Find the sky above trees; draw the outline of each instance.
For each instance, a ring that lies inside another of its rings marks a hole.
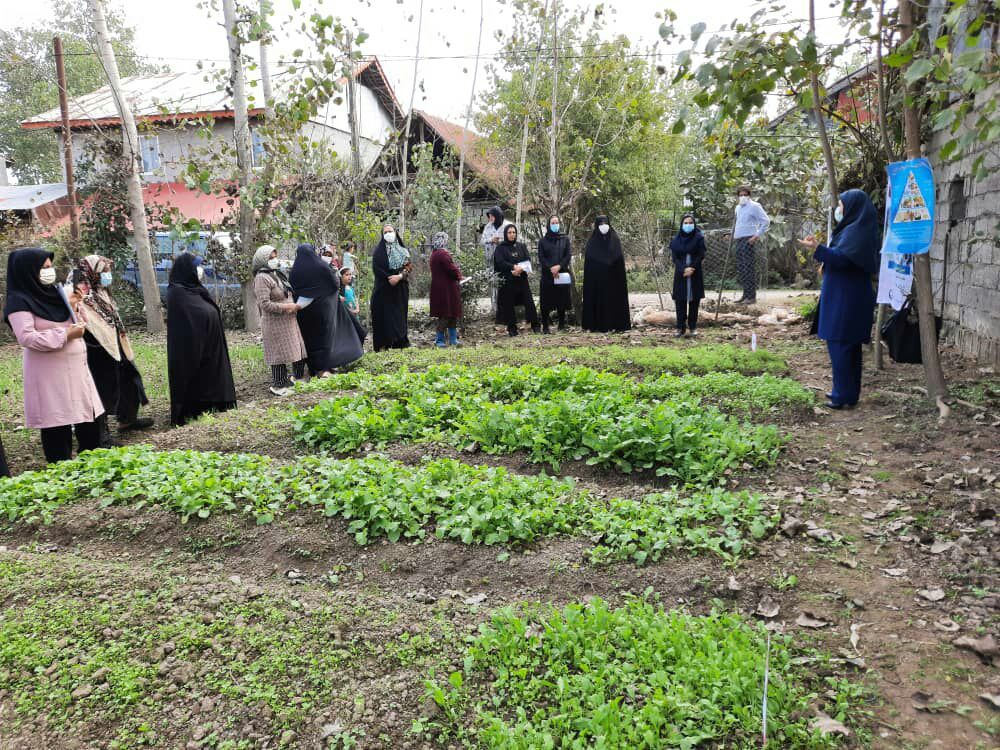
[[[477,0],[424,0],[424,19],[418,79],[424,82],[417,89],[414,105],[448,119],[459,120],[463,115],[467,97],[454,95],[456,91],[468,91],[472,82],[479,8]],[[135,47],[153,65],[166,65],[175,70],[192,69],[199,59],[217,66],[225,66],[226,46],[220,11],[211,15],[198,7],[198,0],[173,0],[168,4],[108,0],[109,6],[120,8],[126,22],[135,28]],[[380,58],[405,109],[411,85],[417,33],[416,16],[421,0],[351,0],[341,2],[302,0],[300,16],[313,10],[357,19],[359,26],[371,35],[362,49]],[[633,42],[632,54],[644,54],[659,41],[657,12],[668,6],[660,0],[633,0],[606,3],[607,37],[625,33]],[[678,2],[671,4],[678,15],[677,29],[686,29],[698,21],[706,22],[709,30],[715,30],[737,18],[748,18],[758,5],[744,0],[713,0],[707,3]],[[503,43],[495,34],[509,32],[509,13],[501,0],[485,0],[486,21],[477,88],[486,91],[489,79],[482,69],[495,59]],[[21,0],[0,0],[0,13],[6,27],[52,22],[52,0],[25,3]],[[304,42],[290,33],[292,25],[281,23],[293,12],[292,0],[273,0],[281,35],[272,60],[283,54],[290,56]],[[818,30],[821,41],[827,36],[836,37],[838,10],[820,5]],[[805,0],[789,0],[788,7],[804,19],[807,6]],[[562,0],[565,7],[594,7],[597,3]],[[662,63],[669,64],[672,51],[658,43]],[[770,105],[777,111],[780,100]]]

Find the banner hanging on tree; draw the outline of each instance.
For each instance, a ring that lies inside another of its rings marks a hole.
[[[902,255],[921,254],[929,252],[933,237],[934,225],[935,193],[932,169],[928,160],[921,158],[887,164],[889,194],[887,198],[887,225],[882,252]]]
[[[912,256],[883,252],[881,258],[881,266],[878,281],[877,303],[882,304],[890,304],[894,310],[899,310],[911,292],[913,281],[913,273]]]

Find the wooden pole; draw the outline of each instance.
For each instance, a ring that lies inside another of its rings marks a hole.
[[[359,130],[357,112],[357,86],[355,65],[353,55],[354,38],[352,33],[349,39],[350,68],[347,74],[348,104],[349,123],[351,143],[351,179],[353,190],[354,210],[356,213],[360,200],[361,162]]]
[[[412,83],[409,104],[405,123],[403,143],[402,190],[400,198],[400,207],[399,230],[400,236],[405,231],[406,211],[406,198],[408,183],[408,167],[410,130],[417,82],[418,67],[420,58],[420,51],[424,0],[420,0],[418,19],[418,24]]]
[[[557,107],[559,68],[558,49],[558,0],[553,0],[552,56],[553,69],[552,74],[551,113],[550,135],[549,196],[551,204],[550,211],[557,213],[561,211],[559,203],[557,157],[558,120]]]
[[[240,197],[238,219],[240,234],[239,249],[240,266],[245,327],[246,331],[257,331],[260,324],[259,313],[251,278],[246,267],[253,253],[255,222],[254,206],[249,196],[249,188],[252,178],[251,139],[243,64],[241,42],[237,32],[237,18],[234,0],[222,0],[223,13],[229,53],[230,71],[229,81],[232,94],[237,167],[240,184]]]
[[[63,150],[63,156],[70,216],[70,234],[74,245],[80,240],[80,231],[78,209],[76,201],[75,182],[72,146],[72,135],[69,118],[67,88],[62,45],[60,36],[53,37],[54,54],[56,65],[62,128]]]
[[[140,173],[141,156],[139,152],[139,138],[133,113],[122,92],[119,73],[106,22],[102,0],[90,0],[96,39],[101,61],[122,122],[123,144],[123,153],[128,165],[127,189],[137,262],[143,297],[148,332],[160,333],[164,327],[158,284],[153,264],[146,213],[143,200]]]
[[[882,50],[882,37],[884,25],[884,0],[880,0],[876,44],[876,57],[878,113],[879,130],[887,162],[894,162],[896,158],[889,135],[886,111],[886,95],[884,65]],[[878,371],[884,369],[884,353],[881,338],[881,329],[884,323],[886,312],[886,306],[883,302],[877,306],[875,329],[875,366]]]
[[[466,147],[466,135],[468,131],[474,102],[484,21],[484,1],[480,0],[480,16],[473,76],[468,107],[466,113],[464,128],[460,140],[460,159],[458,177],[458,187],[455,241],[455,251],[461,251],[461,234],[464,199],[464,171]]]
[[[916,295],[923,365],[928,396],[938,407],[941,418],[946,418],[951,411],[943,400],[948,391],[940,361],[933,304],[929,253],[914,255],[914,291]],[[905,83],[905,73],[909,66],[908,62],[902,70],[906,96],[903,109],[904,131],[907,159],[921,158],[920,117],[917,107],[912,101],[913,88]],[[912,0],[899,0],[900,45],[905,45],[915,31],[915,17]]]

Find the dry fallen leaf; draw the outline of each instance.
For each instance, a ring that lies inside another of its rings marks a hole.
[[[992,705],[993,709],[1000,709],[1000,694],[983,693],[979,695],[980,700],[981,699]]]
[[[486,601],[487,597],[486,593],[479,593],[468,597],[463,600],[466,605],[478,605]]]
[[[814,719],[811,723],[811,728],[820,731],[823,735],[838,734],[848,738],[851,734],[850,730],[842,723],[821,712]]]
[[[942,618],[934,623],[934,628],[940,631],[948,633],[952,633],[956,632],[960,629],[960,625],[951,619],[949,618]]]
[[[882,571],[886,576],[891,577],[901,577],[905,575],[908,569],[904,568],[889,568],[887,569],[883,569]]]
[[[864,623],[852,623],[850,626],[850,643],[856,654],[857,653],[860,636],[860,629],[873,623],[869,622]]]
[[[773,598],[768,595],[764,595],[760,600],[754,613],[768,620],[777,616],[780,610],[780,606]]]
[[[930,548],[931,554],[937,555],[948,551],[955,547],[955,543],[951,541],[936,541]]]
[[[916,592],[918,596],[932,602],[936,602],[945,598],[945,592],[939,588],[932,588],[930,589],[921,589]]]
[[[977,639],[967,636],[960,637],[951,642],[955,647],[970,649],[980,656],[985,661],[990,661],[998,655],[998,648],[996,640],[992,635],[987,635]]]
[[[817,617],[808,611],[805,611],[799,615],[795,622],[799,627],[814,628],[820,628],[828,626],[830,622]]]

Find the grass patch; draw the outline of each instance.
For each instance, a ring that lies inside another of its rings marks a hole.
[[[163,576],[144,578],[125,566],[95,573],[57,561],[0,559],[0,599],[9,603],[0,613],[0,682],[18,718],[7,720],[13,730],[21,720],[43,718],[48,726],[66,731],[75,726],[85,733],[97,723],[103,737],[109,728],[117,737],[101,747],[122,748],[144,745],[181,747],[197,725],[241,713],[276,739],[285,728],[299,728],[316,712],[326,710],[337,699],[354,700],[349,691],[350,665],[372,658],[391,645],[425,670],[430,662],[432,647],[451,635],[434,624],[420,649],[399,643],[381,633],[383,614],[362,604],[318,607],[307,612],[288,598],[263,592],[247,598],[239,585],[218,586],[213,597],[194,594],[182,578]],[[237,748],[244,736],[242,722],[228,726],[205,745]],[[180,723],[170,712],[179,706],[188,711],[203,697],[212,697],[216,708]],[[335,642],[332,633],[355,621],[365,623],[366,637]]]
[[[451,673],[447,682],[428,681],[428,693],[445,714],[437,728],[464,746],[503,750],[538,748],[631,748],[758,747],[761,730],[761,699],[766,646],[764,630],[733,615],[716,613],[702,617],[662,610],[647,600],[635,599],[616,609],[595,598],[585,605],[572,604],[560,610],[543,607],[499,610],[466,650],[463,670]],[[822,736],[809,727],[822,687],[828,690],[825,711],[843,721],[856,717],[850,684],[829,678],[826,685],[794,665],[790,638],[775,637],[770,648],[769,747],[815,750],[838,747],[838,738]],[[432,723],[421,719],[414,728],[420,733]]]
[[[631,560],[638,564],[658,560],[676,549],[713,553],[730,562],[753,553],[753,543],[771,533],[781,517],[757,495],[714,488],[686,493],[652,493],[641,499],[604,498],[577,488],[567,479],[512,474],[501,468],[472,466],[450,459],[427,461],[415,468],[380,457],[341,460],[313,455],[283,466],[264,456],[190,451],[159,452],[143,446],[89,452],[57,466],[0,480],[0,513],[10,523],[51,521],[60,506],[88,498],[100,498],[100,505],[152,506],[180,514],[181,521],[240,511],[267,525],[289,510],[306,507],[330,517],[344,518],[356,542],[419,540],[431,535],[467,544],[523,544],[558,535],[582,536],[592,540],[591,561]]]
[[[557,471],[565,460],[586,460],[588,464],[629,472],[647,470],[690,485],[719,484],[741,466],[770,466],[776,460],[782,441],[775,427],[743,424],[700,401],[699,390],[713,393],[728,403],[767,405],[791,400],[804,405],[813,397],[796,383],[771,376],[753,378],[723,373],[692,380],[669,375],[640,383],[625,376],[572,367],[496,367],[481,371],[466,367],[439,366],[418,374],[407,371],[372,378],[364,373],[353,373],[308,385],[308,389],[360,389],[360,395],[345,395],[324,402],[292,418],[297,435],[307,445],[349,453],[368,443],[383,445],[402,440],[410,442],[445,442],[461,447],[473,442],[487,452],[500,454],[526,452],[529,461],[546,464]]]
[[[761,348],[755,352],[729,344],[684,347],[610,345],[575,347],[533,347],[521,345],[494,345],[442,350],[432,349],[409,349],[366,354],[359,363],[360,369],[377,374],[395,371],[404,367],[417,370],[444,363],[482,367],[531,364],[541,367],[567,364],[646,376],[670,373],[687,373],[698,374],[721,371],[730,371],[748,374],[782,374],[788,371],[787,363],[782,357]]]

